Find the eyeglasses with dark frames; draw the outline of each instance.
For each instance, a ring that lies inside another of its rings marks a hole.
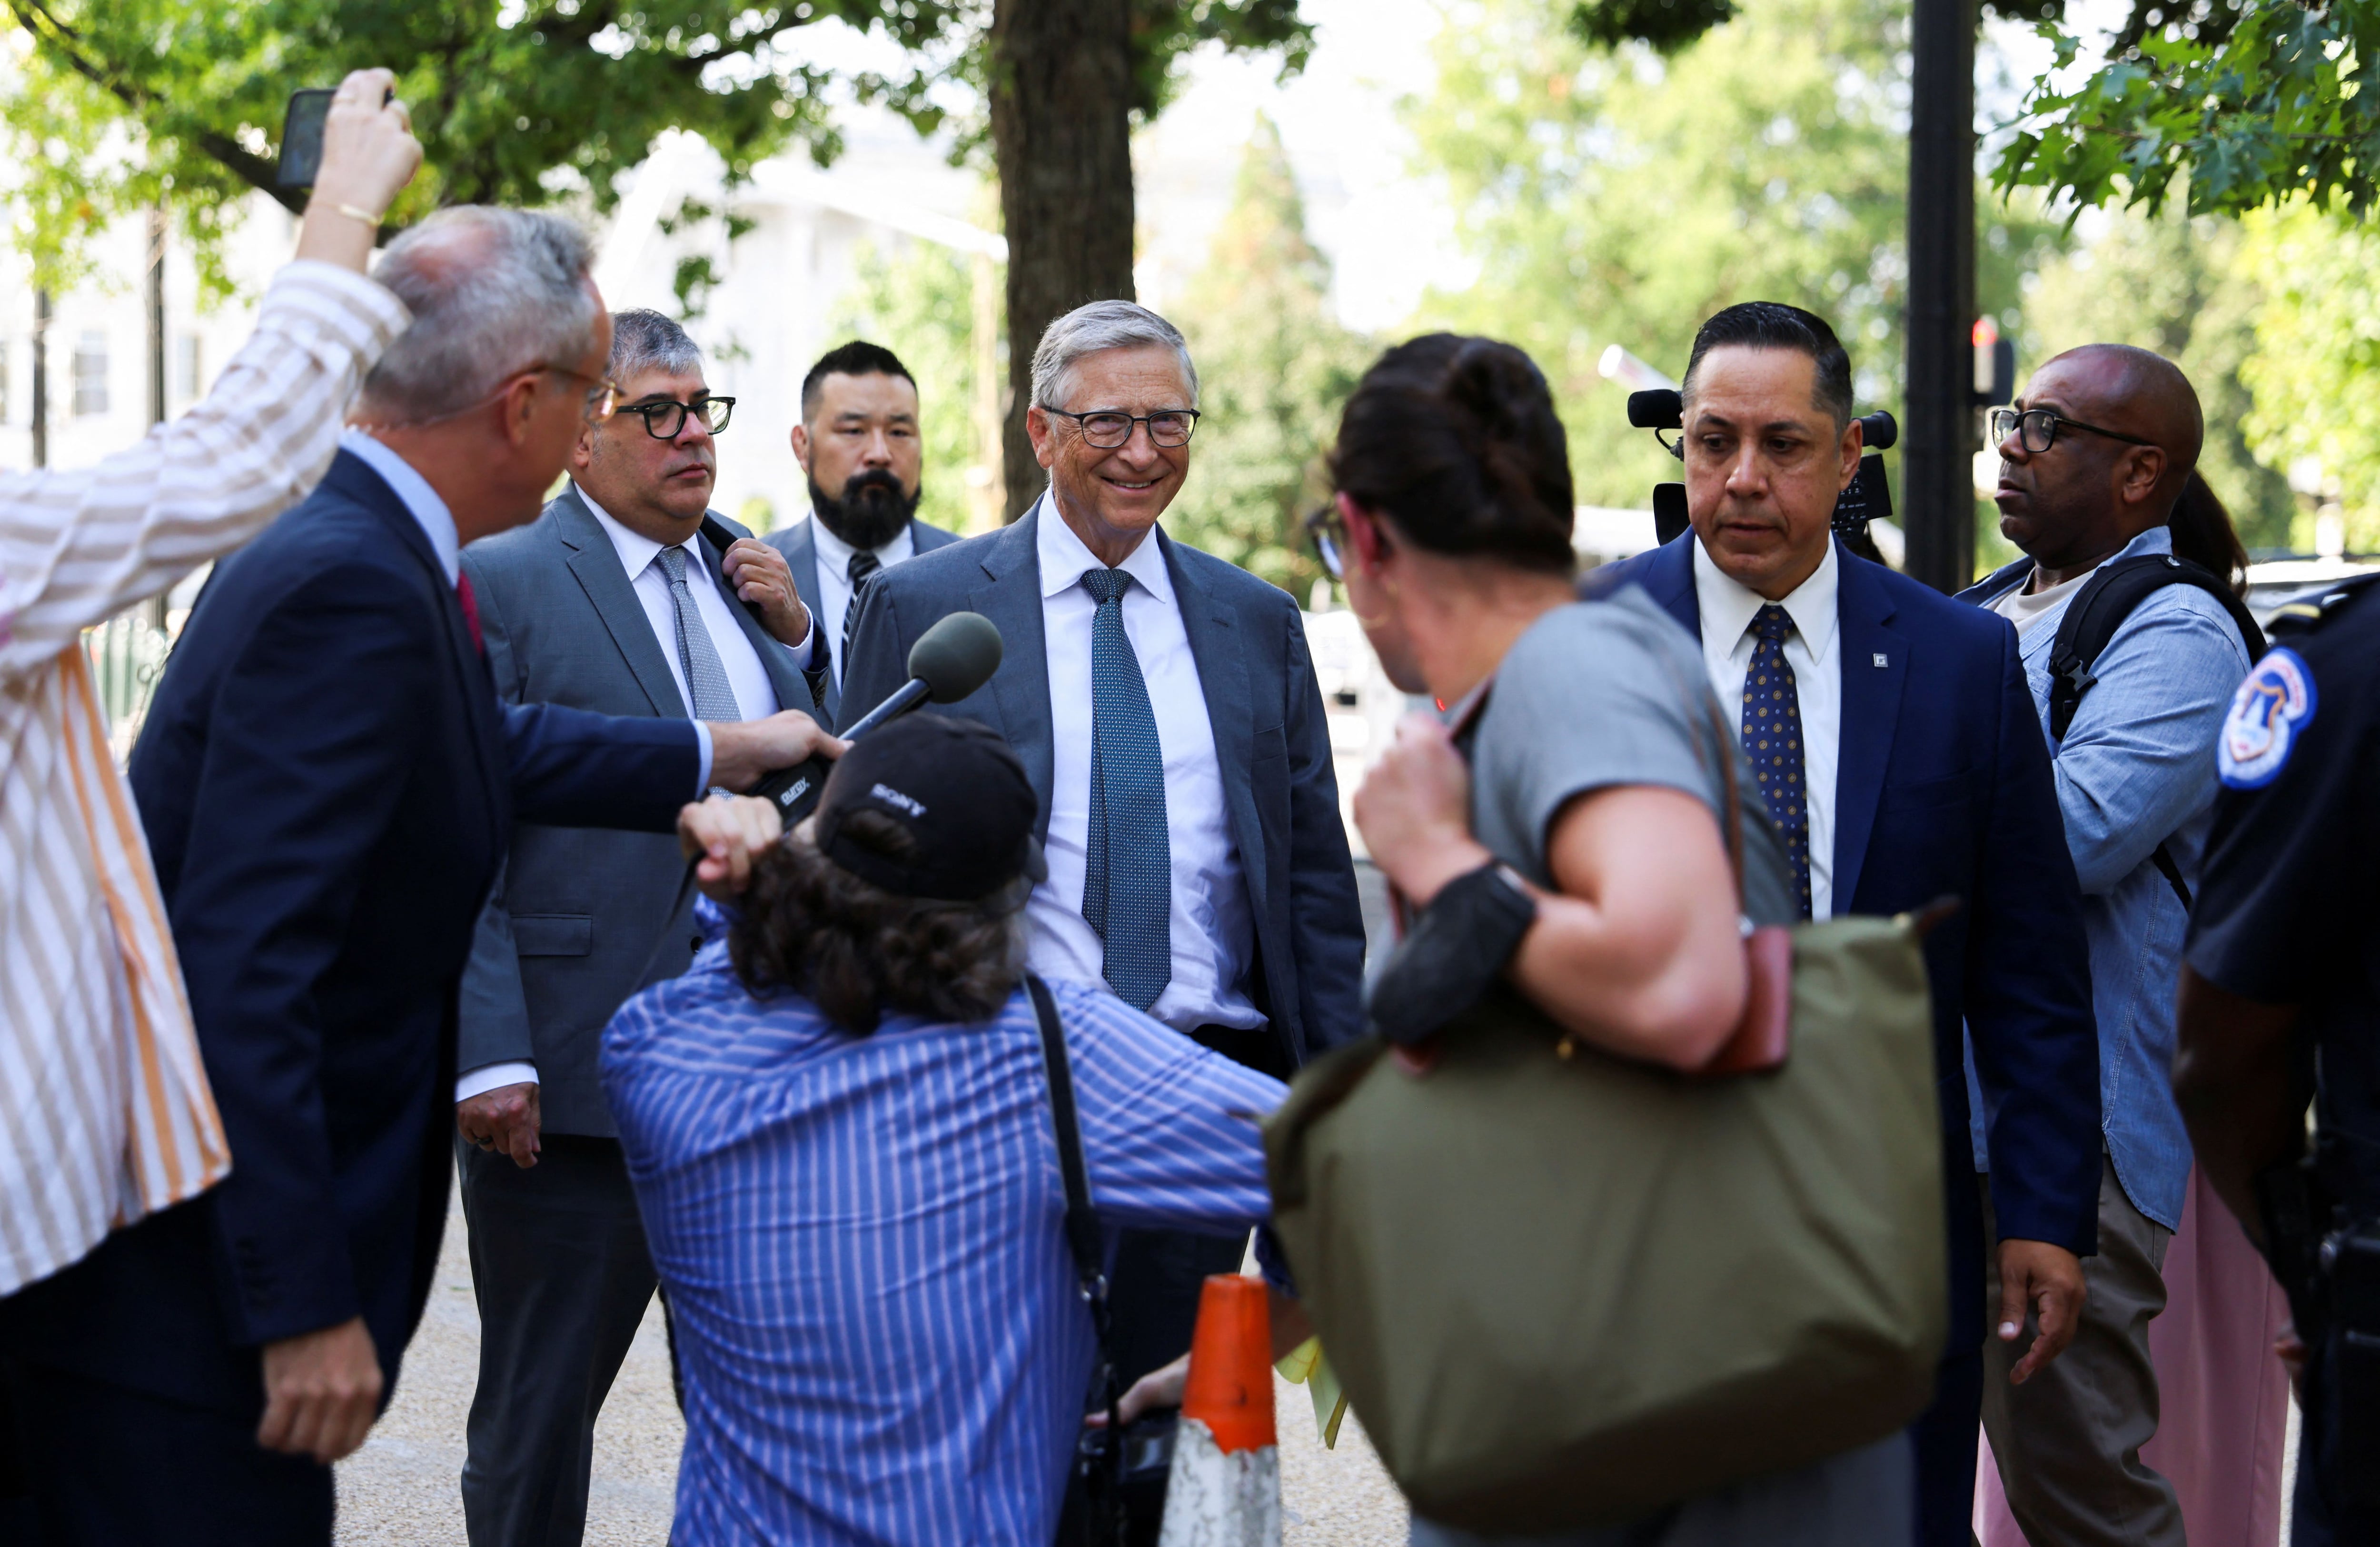
[[[1095,410],[1080,413],[1046,407],[1044,412],[1075,420],[1087,445],[1099,449],[1119,449],[1130,441],[1135,424],[1147,424],[1151,444],[1164,449],[1177,448],[1189,443],[1201,414],[1196,410],[1159,410],[1147,415],[1131,415],[1119,410]]]
[[[682,432],[688,414],[694,414],[710,433],[718,434],[728,425],[736,398],[733,396],[706,396],[688,403],[667,400],[622,406],[617,412],[642,417],[648,434],[657,439],[672,440]]]
[[[2090,432],[2131,445],[2155,446],[2155,442],[2066,418],[2046,408],[2020,410],[2010,406],[1992,408],[1986,418],[1993,446],[2018,432],[2023,449],[2030,454],[2044,454],[2054,445],[2059,427]]]

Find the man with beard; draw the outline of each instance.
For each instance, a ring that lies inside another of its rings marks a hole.
[[[771,534],[765,540],[784,555],[804,603],[820,624],[819,655],[805,662],[818,681],[823,664],[821,705],[828,724],[838,724],[859,592],[880,569],[956,541],[955,534],[914,518],[921,489],[922,453],[917,384],[898,358],[883,347],[855,339],[828,352],[810,368],[802,385],[800,421],[791,431],[791,445],[806,473],[814,518]]]
[[[521,823],[479,926],[461,990],[455,1102],[460,1174],[482,1338],[461,1488],[472,1547],[559,1547],[580,1541],[587,1509],[592,1431],[609,1388],[655,1290],[655,1273],[596,1066],[601,1030],[630,994],[686,968],[695,934],[678,847],[672,837]],[[734,400],[709,392],[699,349],[674,321],[649,310],[616,314],[608,372],[621,386],[615,417],[581,432],[569,458],[570,481],[533,525],[471,545],[464,555],[497,689],[507,700],[556,702],[623,716],[744,721],[790,707],[816,715],[801,666],[816,631],[780,554],[706,509],[715,475],[715,436],[727,428]],[[703,529],[709,516],[734,540],[715,548]]]

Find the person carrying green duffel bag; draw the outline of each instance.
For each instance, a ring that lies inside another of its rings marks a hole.
[[[1567,441],[1540,372],[1510,345],[1435,335],[1390,350],[1350,398],[1331,465],[1340,495],[1311,525],[1392,681],[1450,705],[1449,723],[1410,715],[1355,800],[1372,856],[1421,913],[1373,986],[1374,1036],[1309,1066],[1267,1128],[1278,1233],[1323,1344],[1382,1460],[1414,1505],[1413,1541],[1650,1547],[1904,1547],[1914,1518],[1907,1422],[1925,1407],[1947,1326],[1940,1143],[1925,981],[1913,922],[1853,919],[1799,928],[1786,854],[1710,696],[1695,641],[1633,588],[1598,603],[1573,600]]]

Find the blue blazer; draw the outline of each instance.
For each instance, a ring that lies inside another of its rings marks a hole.
[[[1338,798],[1324,712],[1296,604],[1287,593],[1214,556],[1172,542],[1156,532],[1172,576],[1211,724],[1254,927],[1257,959],[1243,988],[1264,1012],[1289,1067],[1360,1034],[1364,927]],[[1055,761],[1035,524],[1047,502],[1011,526],[912,559],[881,572],[867,588],[854,640],[854,669],[845,685],[850,721],[902,686],[909,648],[929,627],[953,612],[970,609],[990,617],[1004,640],[1003,662],[989,685],[948,710],[1000,729],[1017,751],[1039,800],[1037,834],[1047,837]]]
[[[546,1132],[612,1137],[616,1131],[599,1081],[597,1056],[601,1032],[623,1002],[648,983],[682,973],[692,956],[692,889],[674,920],[668,913],[686,867],[673,836],[524,822],[516,824],[507,861],[482,915],[462,986],[457,1068],[530,1060],[539,1069],[542,1127]],[[574,485],[565,487],[534,523],[477,542],[464,552],[498,694],[505,702],[544,702],[614,715],[685,720],[689,713],[643,607],[610,539]],[[746,606],[731,598],[729,611],[759,657],[781,707],[813,713],[810,689],[791,651],[764,631]],[[716,576],[721,554],[698,539],[706,564]],[[733,538],[749,535],[726,518],[716,518]]]
[[[556,707],[503,708],[431,545],[397,496],[364,461],[342,452],[316,493],[218,569],[176,648],[131,761],[130,774],[185,974],[200,1050],[234,1158],[230,1175],[202,1197],[117,1233],[89,1259],[50,1281],[25,1340],[32,1357],[188,1403],[250,1416],[261,1402],[257,1345],[364,1317],[392,1392],[401,1352],[422,1309],[443,1227],[451,1171],[456,992],[479,912],[518,817],[540,822],[668,831],[698,784],[698,745],[685,720],[621,720]]]
[[[1887,916],[1954,895],[1965,905],[1929,937],[1926,954],[1932,986],[1949,1225],[1954,1352],[1978,1347],[1985,1331],[1981,1200],[1975,1182],[1961,1033],[1964,1020],[1986,1102],[1993,1206],[2001,1236],[2048,1241],[2085,1256],[2094,1252],[2101,1157],[2096,1040],[2080,897],[2047,757],[2010,624],[1839,548],[1841,701],[1832,890],[1837,912]],[[1591,573],[1594,589],[1634,581],[1700,640],[1690,531],[1658,549]]]
[[[813,517],[773,531],[761,539],[785,556],[799,594],[814,618],[820,615],[821,594]],[[911,522],[914,557],[961,541],[957,534],[914,518]],[[836,676],[847,674],[847,664],[838,664],[836,670],[826,675],[821,705],[827,725],[840,722],[842,695]],[[841,640],[832,641],[840,650]]]

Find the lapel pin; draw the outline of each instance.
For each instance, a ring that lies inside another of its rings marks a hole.
[[[1877,652],[1871,655],[1874,667],[1881,669],[1889,666],[1887,653]]]

